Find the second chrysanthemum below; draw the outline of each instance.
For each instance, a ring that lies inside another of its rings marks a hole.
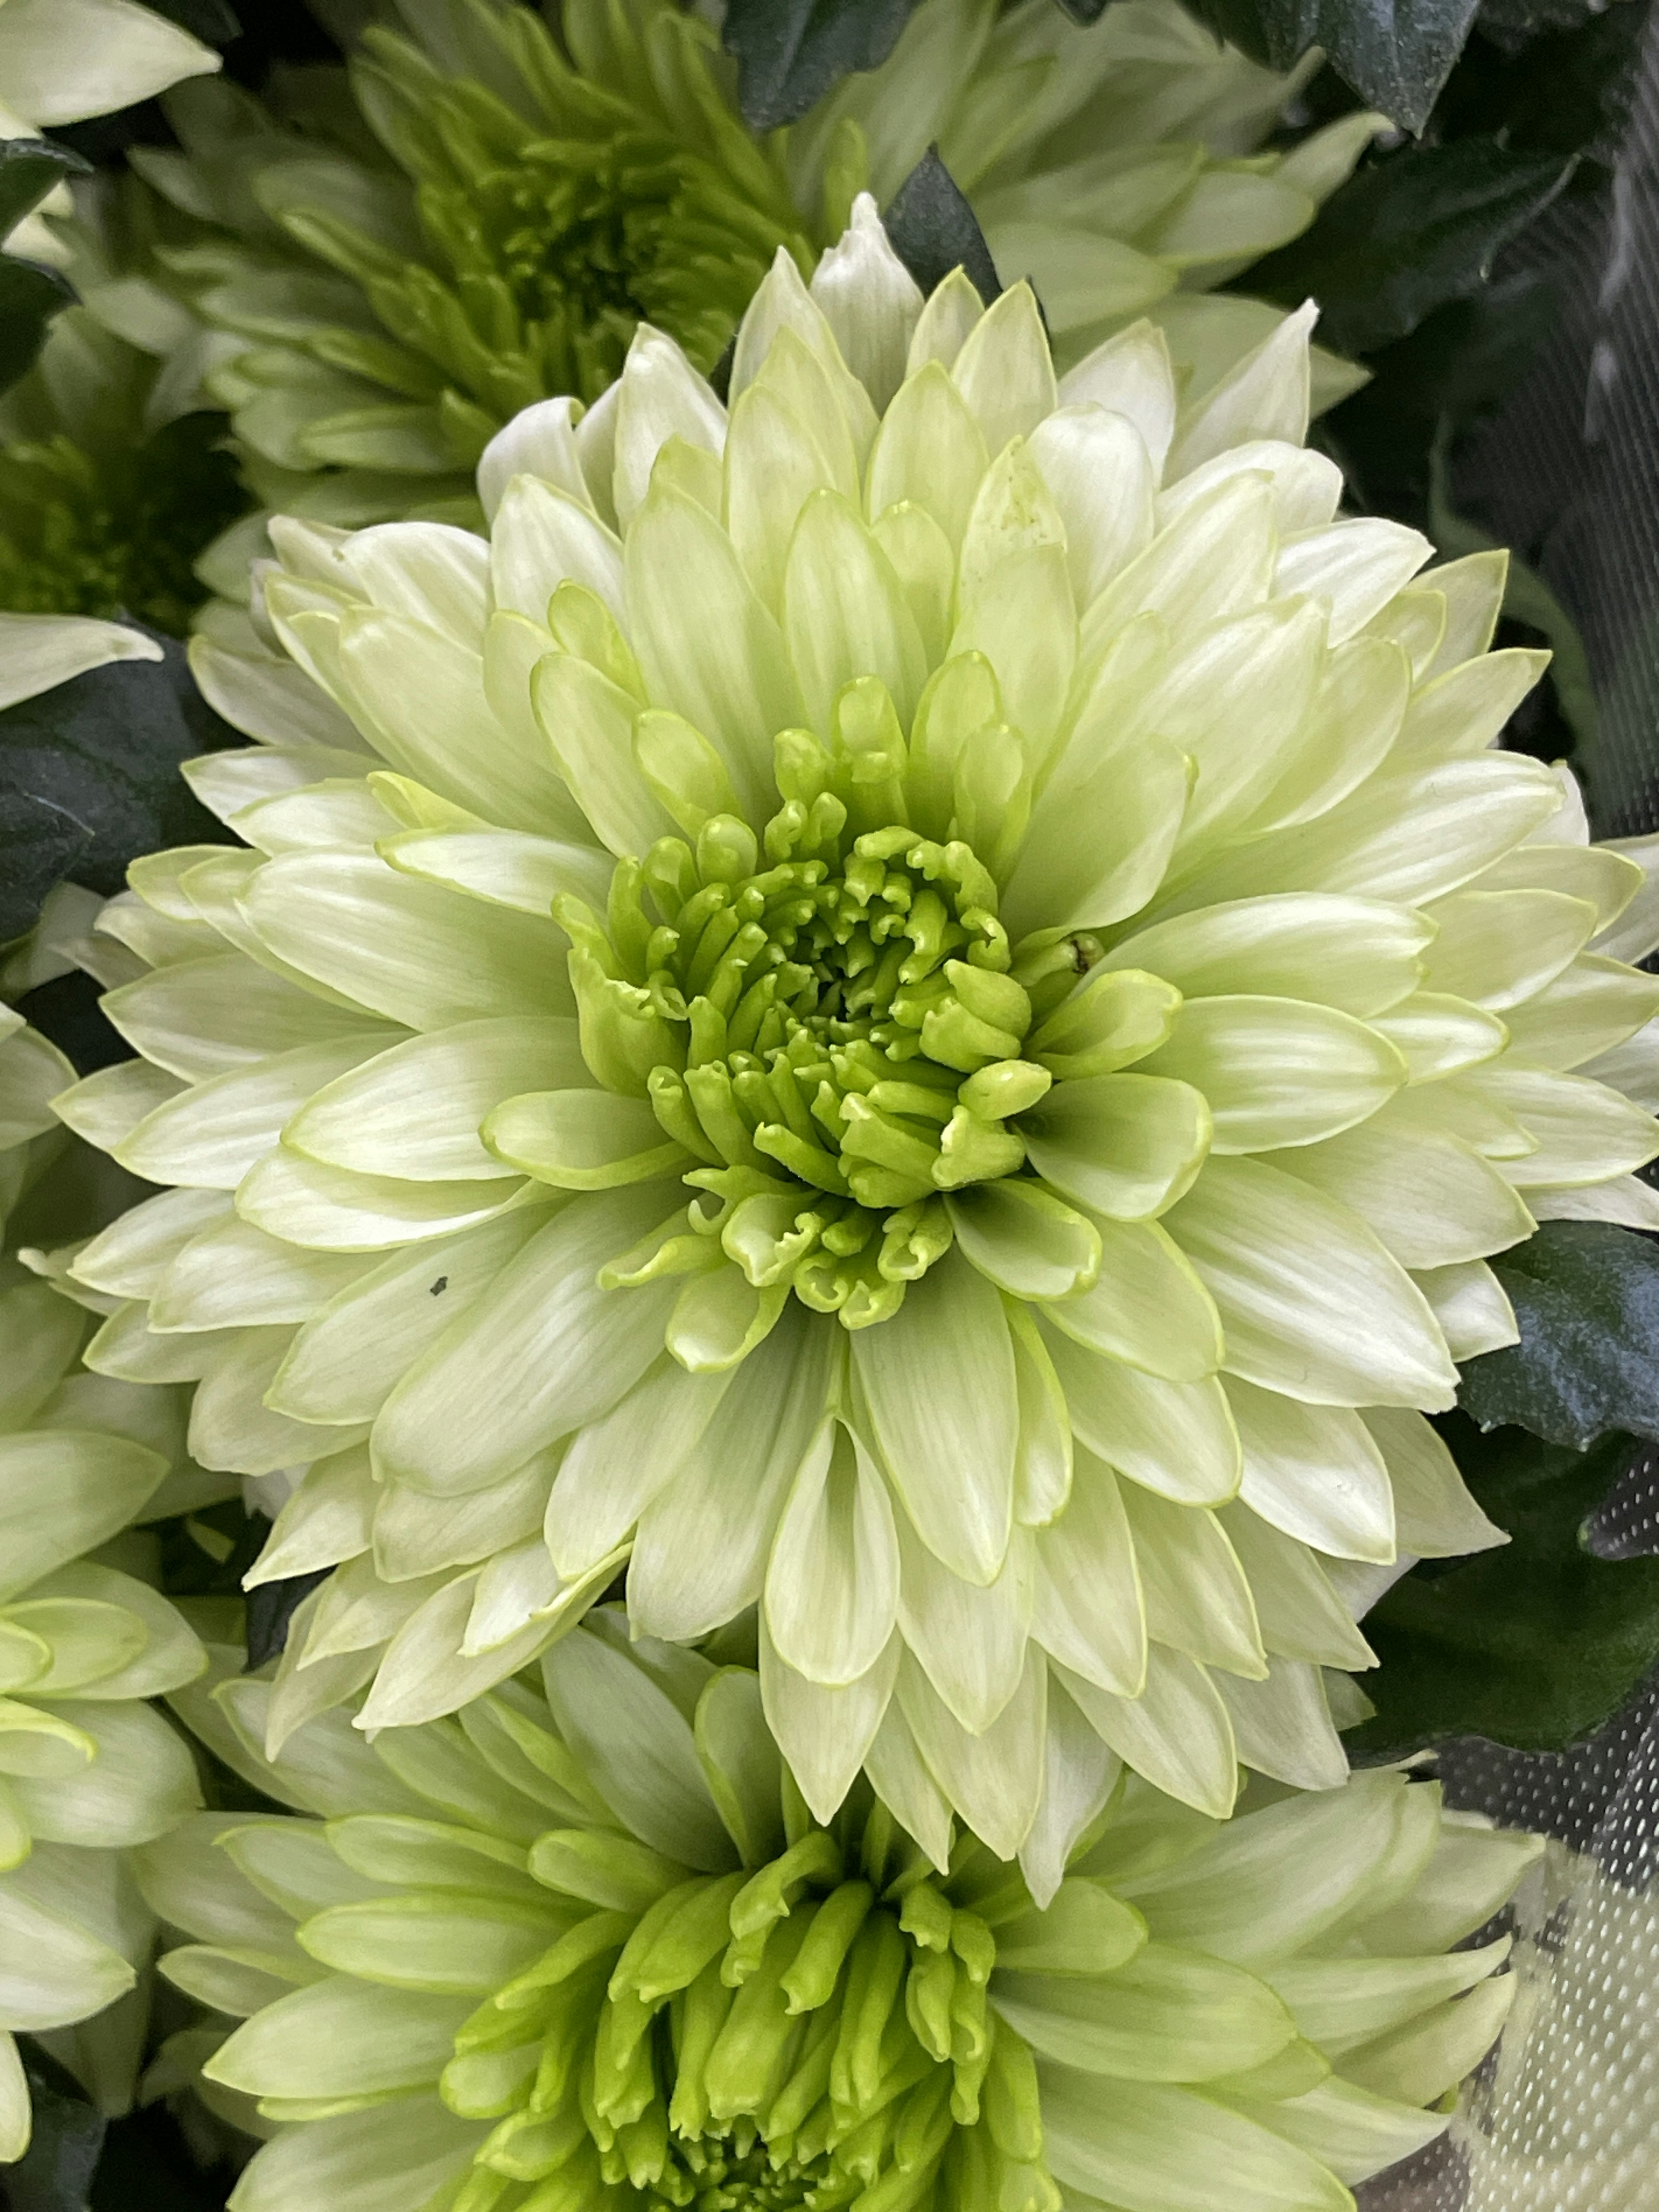
[[[1317,1799],[1285,1794],[1220,1827],[1135,1783],[1121,1789],[1048,1905],[970,1835],[937,1873],[863,1783],[830,1825],[812,1820],[765,1727],[755,1673],[629,1636],[608,1608],[545,1657],[542,1685],[508,1684],[445,1722],[355,1737],[342,1714],[309,1723],[274,1762],[260,1753],[270,1686],[242,1678],[176,1700],[188,1722],[266,1795],[325,1820],[207,1813],[140,1856],[140,1878],[158,1914],[200,1939],[167,1955],[161,1972],[237,2026],[206,2059],[207,2091],[275,2135],[237,2186],[237,2212],[1209,2212],[1218,2167],[1229,2173],[1228,2212],[1354,2212],[1349,2187],[1441,2135],[1458,2084],[1492,2045],[1515,1993],[1505,1937],[1474,1944],[1541,1846],[1442,1811],[1438,1786],[1376,1772]],[[199,2058],[212,2026],[180,2039]]]
[[[1458,1359],[1510,1339],[1514,1323],[1486,1260],[1565,1208],[1650,1218],[1631,1172],[1659,1150],[1652,1116],[1595,1073],[1653,1013],[1659,986],[1608,956],[1651,944],[1642,867],[1588,842],[1576,795],[1542,764],[1490,749],[1539,657],[1489,651],[1502,561],[1418,573],[1432,549],[1394,523],[1337,518],[1338,471],[1307,450],[1307,313],[1183,416],[1161,340],[1141,325],[1056,380],[1030,292],[983,305],[960,274],[924,303],[866,204],[810,290],[782,253],[738,334],[728,410],[664,336],[642,331],[621,382],[588,412],[547,402],[501,434],[479,472],[491,540],[428,523],[344,534],[283,524],[252,633],[197,655],[214,703],[262,743],[192,769],[195,787],[252,847],[153,855],[102,923],[134,958],[107,1011],[146,1058],[70,1091],[65,1118],[167,1191],[75,1259],[78,1278],[125,1303],[88,1355],[101,1372],[199,1379],[191,1442],[201,1460],[254,1476],[309,1462],[258,1575],[338,1566],[297,1620],[273,1710],[276,1735],[374,1679],[366,1727],[447,1712],[533,1657],[626,1563],[640,1626],[689,1641],[760,1601],[768,1713],[817,1817],[830,1816],[861,1768],[943,1865],[953,1808],[1008,1856],[1063,1804],[1060,1840],[1027,1857],[1035,1887],[1097,1810],[1116,1757],[1212,1813],[1231,1805],[1238,1759],[1301,1785],[1343,1777],[1321,1669],[1368,1662],[1340,1585],[1346,1569],[1494,1541],[1424,1414],[1453,1402]]]

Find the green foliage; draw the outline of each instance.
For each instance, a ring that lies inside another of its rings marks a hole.
[[[1302,240],[1248,272],[1238,289],[1276,283],[1282,299],[1312,283],[1328,309],[1322,336],[1364,350],[1371,381],[1317,425],[1316,436],[1343,467],[1355,510],[1390,515],[1426,531],[1448,558],[1491,541],[1449,504],[1450,462],[1459,437],[1505,401],[1527,374],[1558,318],[1554,285],[1526,263],[1525,233],[1534,214],[1552,201],[1551,175],[1566,174],[1563,192],[1576,200],[1607,192],[1618,137],[1632,94],[1634,55],[1649,15],[1648,0],[1616,0],[1598,13],[1584,0],[1486,0],[1466,48],[1437,103],[1423,142],[1379,155],[1332,200]],[[1548,680],[1524,705],[1507,742],[1547,759],[1572,753],[1594,733],[1595,711],[1583,652],[1565,615],[1521,561],[1512,564],[1501,644],[1548,645],[1555,653]],[[1369,206],[1391,234],[1397,269],[1382,268],[1364,232]],[[1329,72],[1306,95],[1319,120],[1340,112],[1342,99]],[[1375,300],[1358,280],[1363,271],[1382,279]]]
[[[1601,154],[1610,150],[1610,138],[1627,116],[1634,88],[1633,64],[1648,13],[1644,0],[1485,0],[1471,40],[1437,106],[1435,129],[1446,137],[1502,131],[1508,143],[1522,151]]]
[[[27,2045],[22,2046],[24,2068],[30,2090],[33,2119],[31,2145],[21,2161],[0,2170],[0,2201],[9,2212],[88,2212],[90,2189],[106,2130],[104,2118],[81,2094],[70,2075]]]
[[[70,150],[42,139],[24,137],[0,140],[0,239],[4,237],[68,176],[88,173],[88,164]]]
[[[93,670],[0,714],[0,943],[32,928],[45,894],[66,874],[106,896],[124,888],[126,865],[137,855],[180,842],[224,842],[224,833],[194,799],[178,774],[179,762],[238,739],[197,692],[180,647],[168,642],[162,662],[123,661]]]
[[[917,0],[728,0],[723,27],[723,42],[739,64],[739,103],[745,119],[756,131],[766,131],[797,119],[848,73],[876,68],[891,52]]]
[[[1486,1429],[1512,1422],[1547,1440],[1579,1449],[1615,1430],[1659,1438],[1659,1244],[1638,1232],[1601,1223],[1560,1221],[1544,1224],[1534,1236],[1491,1263],[1513,1304],[1521,1334],[1520,1344],[1473,1359],[1463,1370],[1461,1407]]]
[[[884,219],[892,246],[925,294],[932,291],[955,267],[963,267],[988,305],[1002,289],[987,242],[970,206],[933,147],[916,166],[891,202]]]
[[[1421,131],[1468,34],[1480,0],[1195,0],[1194,11],[1252,57],[1279,70],[1287,70],[1313,46],[1323,48],[1333,65],[1364,102],[1379,109],[1405,130]]]
[[[1367,1616],[1363,1627],[1382,1664],[1362,1679],[1376,1715],[1346,1739],[1355,1760],[1385,1761],[1449,1737],[1474,1734],[1522,1750],[1556,1750],[1589,1735],[1618,1710],[1659,1657],[1659,1557],[1608,1561],[1584,1549],[1580,1531],[1632,1453],[1632,1438],[1612,1433],[1584,1455],[1510,1426],[1484,1435],[1460,1414],[1441,1424],[1470,1488],[1488,1516],[1511,1535],[1507,1547],[1461,1561],[1430,1563],[1403,1577]]]
[[[33,924],[46,896],[56,884],[70,875],[92,842],[92,831],[76,816],[33,791],[4,788],[4,766],[0,763],[0,945],[25,933]]]
[[[21,2045],[32,2094],[34,2125],[31,2147],[22,2161],[0,2168],[0,2205],[8,2212],[222,2212],[235,2174],[217,2152],[222,2130],[194,2113],[198,2140],[191,2140],[162,2105],[143,2107],[111,2120],[97,2110],[71,2075],[27,2038]],[[180,2002],[162,1986],[157,2005],[163,2013],[178,2012]],[[234,1809],[274,1810],[267,1800]]]
[[[141,443],[106,440],[94,453],[62,433],[0,450],[0,608],[16,612],[76,614],[107,618],[127,617],[168,635],[183,635],[192,613],[209,594],[193,571],[196,558],[246,506],[234,458],[225,449],[222,418],[202,413],[173,422]]]
[[[1405,148],[1358,172],[1334,194],[1309,233],[1253,266],[1249,289],[1290,307],[1311,295],[1321,303],[1321,338],[1349,354],[1366,355],[1413,334],[1437,308],[1479,292],[1499,250],[1540,212],[1565,185],[1574,165],[1571,155],[1520,153],[1493,137],[1476,137],[1425,149]]]
[[[37,358],[50,319],[76,297],[66,279],[57,270],[13,254],[0,255],[0,392],[5,392],[29,370]],[[88,164],[70,149],[37,138],[0,139],[0,239],[3,239],[67,176],[87,173]]]

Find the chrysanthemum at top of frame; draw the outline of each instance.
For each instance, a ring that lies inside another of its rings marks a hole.
[[[1243,1760],[1299,1786],[1342,1779],[1323,1670],[1367,1665],[1352,1600],[1399,1553],[1462,1553],[1496,1540],[1424,1414],[1453,1402],[1457,1361],[1514,1337],[1488,1257],[1557,1212],[1650,1222],[1656,983],[1623,964],[1659,938],[1640,859],[1590,843],[1570,778],[1492,746],[1540,657],[1492,650],[1502,556],[1429,569],[1427,541],[1393,522],[1338,519],[1339,472],[1305,448],[1310,309],[1294,316],[1195,408],[1182,410],[1161,338],[1138,326],[1057,380],[1030,291],[983,304],[960,273],[923,301],[866,203],[808,287],[781,254],[740,331],[727,404],[649,329],[601,402],[542,404],[501,434],[479,471],[491,538],[417,522],[343,533],[286,523],[246,623],[198,641],[204,690],[255,744],[191,765],[193,787],[246,842],[149,857],[101,921],[108,1013],[143,1055],[65,1094],[67,1121],[165,1190],[75,1257],[76,1279],[120,1302],[88,1354],[99,1372],[194,1382],[196,1456],[251,1476],[308,1465],[256,1573],[337,1568],[296,1618],[273,1709],[273,1738],[373,1680],[365,1727],[442,1714],[526,1664],[625,1565],[641,1630],[691,1641],[759,1601],[767,1710],[814,1813],[830,1816],[861,1768],[942,1865],[954,1813],[1026,1872],[1042,1892],[1122,1758],[1178,1798],[1224,1814]]]
[[[139,257],[87,206],[75,239],[76,287],[125,333],[144,298],[142,343],[167,356],[161,386],[196,386],[229,413],[240,455],[262,504],[352,525],[415,514],[476,522],[471,471],[487,440],[514,413],[551,393],[595,400],[617,374],[641,319],[672,337],[699,371],[712,372],[778,245],[808,274],[864,185],[885,206],[935,143],[983,225],[1000,268],[1036,283],[1063,363],[1136,315],[1153,311],[1200,385],[1212,383],[1275,319],[1263,302],[1206,289],[1304,231],[1383,120],[1346,115],[1284,152],[1262,145],[1307,70],[1282,77],[1254,64],[1170,0],[1127,0],[1085,28],[1044,0],[922,0],[884,64],[848,76],[788,131],[757,136],[738,113],[735,70],[705,12],[665,0],[566,0],[541,9],[504,0],[447,0],[442,8],[405,7],[365,29],[340,74],[314,70],[288,79],[272,108],[229,82],[187,86],[166,105],[178,147],[135,149],[132,165],[158,198],[142,228],[157,250]],[[227,538],[212,563],[222,585],[262,530],[260,519]],[[1350,364],[1319,362],[1323,404],[1357,380]]]

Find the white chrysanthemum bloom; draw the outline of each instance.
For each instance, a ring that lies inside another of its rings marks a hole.
[[[1030,290],[981,305],[959,274],[923,304],[868,209],[808,290],[781,258],[743,325],[727,410],[659,335],[641,335],[612,402],[530,410],[492,447],[480,476],[492,539],[416,522],[347,535],[286,525],[262,605],[280,651],[197,647],[209,696],[259,744],[194,764],[192,786],[249,844],[152,855],[100,925],[155,965],[105,1004],[145,1060],[93,1076],[58,1102],[69,1123],[167,1191],[118,1222],[76,1261],[78,1279],[124,1300],[87,1354],[103,1374],[199,1379],[191,1436],[203,1462],[250,1474],[310,1462],[258,1573],[340,1567],[284,1663],[283,1727],[375,1678],[366,1727],[440,1715],[522,1666],[623,1567],[641,1632],[694,1640],[760,1600],[768,1710],[816,1813],[830,1814],[862,1765],[917,1833],[950,1805],[1005,1856],[1030,1832],[1048,1759],[1068,1770],[1085,1819],[1115,1754],[1192,1804],[1224,1814],[1243,1759],[1297,1784],[1343,1777],[1319,1671],[1370,1657],[1327,1569],[1496,1542],[1423,1414],[1454,1402],[1457,1362],[1515,1334],[1487,1256],[1584,1204],[1650,1222],[1654,1121],[1594,1073],[1654,1012],[1659,985],[1613,959],[1659,935],[1620,919],[1644,870],[1587,840],[1581,808],[1549,768],[1490,748],[1540,657],[1488,651],[1502,558],[1430,570],[1427,542],[1392,522],[1336,519],[1338,471],[1305,449],[1308,313],[1184,415],[1157,333],[1133,330],[1056,382]]]
[[[156,1838],[200,1802],[192,1758],[178,1733],[143,1700],[189,1682],[207,1663],[200,1644],[169,1602],[143,1580],[95,1554],[154,1508],[182,1447],[182,1412],[173,1394],[148,1392],[76,1370],[88,1317],[82,1308],[8,1258],[0,1259],[0,1340],[6,1350],[0,1384],[0,2162],[20,2158],[29,2140],[29,2100],[13,2035],[22,2030],[45,2038],[105,2105],[119,2110],[131,2087],[143,2017],[126,2008],[97,2020],[135,1986],[152,1927],[122,1858],[124,1848]],[[74,1072],[50,1043],[0,1006],[0,1218],[50,1216],[52,1192],[41,1175],[63,1176],[64,1133],[45,1102]],[[72,2039],[54,2033],[89,2023]]]
[[[313,1719],[268,1761],[269,1684],[240,1677],[178,1701],[193,1726],[261,1790],[308,1818],[205,1813],[137,1857],[154,1909],[193,1939],[164,1956],[161,1972],[219,2015],[162,2054],[174,2075],[205,2058],[204,2094],[270,2132],[230,2200],[238,2212],[759,2212],[859,2205],[867,2212],[1195,2212],[1227,2172],[1227,2212],[1353,2212],[1349,2188],[1443,2133],[1461,2081],[1493,2044],[1515,1991],[1507,1937],[1470,1945],[1541,1851],[1540,1841],[1442,1811],[1438,1785],[1373,1772],[1320,1798],[1283,1794],[1222,1828],[1130,1780],[1074,1854],[1049,1836],[1042,1881],[1029,1883],[968,1834],[919,1850],[864,1783],[827,1827],[813,1820],[766,1729],[756,1674],[629,1635],[607,1610],[545,1656],[540,1682],[504,1685],[451,1720],[355,1736],[343,1713]]]
[[[803,205],[854,125],[867,149],[868,186],[884,208],[932,144],[971,204],[1001,274],[1030,280],[1042,301],[1058,366],[1067,368],[1101,337],[1142,313],[1154,316],[1200,392],[1271,332],[1280,310],[1240,296],[1208,297],[1211,289],[1303,233],[1388,120],[1376,112],[1354,113],[1310,135],[1288,153],[1259,150],[1322,58],[1314,52],[1287,77],[1266,70],[1216,36],[1176,0],[1119,0],[1090,25],[1077,24],[1049,0],[922,0],[886,64],[848,77],[788,133],[787,161]],[[1350,366],[1325,355],[1316,360],[1316,406],[1332,404],[1359,380]]]
[[[199,1803],[192,1759],[178,1735],[144,1700],[189,1683],[207,1664],[202,1646],[168,1601],[150,1586],[154,1547],[131,1527],[222,1497],[227,1483],[189,1465],[183,1393],[115,1382],[80,1370],[79,1354],[93,1312],[107,1313],[113,1301],[67,1282],[66,1266],[81,1243],[136,1195],[131,1178],[64,1130],[48,1102],[75,1074],[68,1060],[13,1009],[0,1004],[0,2163],[21,2156],[29,2137],[28,2099],[12,2034],[29,2031],[77,2075],[103,2110],[121,2111],[130,2100],[143,2027],[143,2005],[123,2002],[149,1953],[152,1925],[125,1867],[124,1849],[156,1838]],[[7,952],[0,989],[21,994],[122,948],[85,944],[82,933],[102,903],[94,894],[64,884],[50,895],[37,930]],[[137,633],[89,621],[16,623],[23,644],[8,663],[8,680],[21,685],[27,668],[52,682],[110,658],[122,640],[153,651]]]
[[[28,137],[84,118],[102,116],[152,97],[185,78],[220,70],[221,56],[176,24],[133,0],[0,0],[0,140]],[[3,242],[7,251],[51,263],[68,258],[67,252],[38,211],[14,228]],[[45,204],[45,213],[63,215],[71,211],[67,187],[59,187]]]
[[[45,1284],[0,1293],[8,1370],[0,1416],[0,2161],[21,2157],[29,2137],[28,2099],[13,2037],[23,2030],[40,2037],[92,2020],[134,1988],[149,1949],[149,1923],[123,1863],[124,1850],[162,1834],[200,1803],[193,1761],[183,1740],[144,1700],[190,1681],[206,1662],[198,1639],[167,1599],[137,1576],[91,1556],[143,1516],[169,1472],[167,1453],[122,1421],[102,1378],[72,1372],[84,1315]],[[119,2110],[130,2091],[143,2015],[117,2016],[70,2040],[61,2051],[103,2102]],[[115,1393],[147,1403],[159,1395],[114,1385]]]
[[[700,372],[710,373],[780,243],[809,271],[866,182],[884,207],[935,139],[986,226],[1004,278],[1035,281],[1065,367],[1101,335],[1151,308],[1169,332],[1177,368],[1200,394],[1277,324],[1279,309],[1207,289],[1304,230],[1381,123],[1364,114],[1310,135],[1288,155],[1259,148],[1301,80],[1260,70],[1167,0],[1127,0],[1086,30],[1067,23],[1051,0],[925,0],[886,63],[844,83],[788,131],[755,136],[736,109],[737,72],[704,11],[669,0],[447,0],[372,22],[351,48],[344,76],[313,70],[283,84],[278,113],[228,82],[188,85],[167,102],[178,149],[135,148],[132,165],[161,198],[157,252],[136,258],[82,234],[73,270],[89,313],[165,362],[157,392],[205,391],[229,412],[241,464],[263,506],[343,525],[418,515],[473,525],[472,470],[487,440],[519,410],[549,394],[595,400],[614,380],[641,319],[675,338]],[[264,516],[227,535],[210,557],[215,584],[239,598]],[[1315,355],[1315,403],[1329,406],[1361,380],[1351,363]]]

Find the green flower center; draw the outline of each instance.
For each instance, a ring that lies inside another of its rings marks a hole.
[[[696,842],[661,839],[644,861],[618,864],[605,927],[580,901],[560,900],[556,911],[578,947],[573,963],[588,1062],[600,1082],[647,1094],[661,1132],[702,1164],[686,1178],[747,1215],[737,1236],[754,1247],[742,1263],[757,1285],[788,1281],[805,1304],[859,1326],[884,1319],[953,1240],[943,1194],[1019,1171],[1026,1146],[1012,1121],[1047,1094],[1049,1072],[1019,1055],[1034,1017],[1030,995],[1013,976],[994,879],[964,842],[936,842],[899,823],[847,837],[847,809],[827,793],[809,810],[794,802],[771,820],[763,843],[734,815],[711,817]]]
[[[753,2123],[743,2123],[728,2136],[677,2146],[664,2178],[669,2187],[655,2185],[647,2189],[643,2200],[655,2212],[660,2208],[688,2208],[688,2212],[788,2212],[791,2208],[834,2204],[836,2197],[821,2194],[835,2179],[828,2156],[804,2163],[787,2156],[777,2161],[759,2141]]]
[[[362,283],[381,324],[404,352],[392,385],[416,402],[437,402],[443,437],[457,465],[470,466],[499,424],[544,397],[570,393],[592,403],[619,376],[635,325],[644,319],[673,336],[701,372],[712,370],[780,244],[810,269],[814,253],[779,162],[749,140],[711,78],[708,27],[671,13],[651,31],[653,51],[602,86],[580,75],[529,9],[503,10],[501,88],[440,74],[414,42],[381,27],[368,33],[355,76],[361,101],[410,178],[428,254],[406,260],[331,208],[296,206],[285,219],[299,240]],[[330,359],[338,368],[386,380],[383,343],[331,333]],[[362,458],[344,447],[327,458]]]
[[[989,1063],[1014,1061],[1032,1015],[1026,993],[1007,975],[1007,941],[994,917],[995,886],[965,845],[940,846],[895,827],[858,838],[844,861],[790,859],[764,872],[703,882],[647,940],[647,991],[685,1042],[684,1070],[661,1064],[650,1075],[652,1099],[665,1130],[730,1165],[780,1164],[811,1188],[875,1210],[907,1206],[974,1179],[1014,1171],[1024,1158],[1019,1139],[998,1126],[1000,1092],[1030,1089],[1030,1080],[964,1081]],[[962,1103],[962,1091],[988,1109]]]
[[[203,414],[173,422],[143,444],[94,456],[64,434],[0,453],[0,608],[20,613],[80,615],[106,618],[125,613],[165,633],[181,636],[209,592],[193,572],[195,560],[246,505],[232,456],[218,449],[224,431],[221,419]]]
[[[1042,2166],[1036,2080],[1029,2051],[987,2002],[999,1924],[1032,1909],[1020,1876],[970,1841],[942,1879],[861,1784],[830,1830],[811,1826],[758,1871],[695,1876],[663,1889],[663,1861],[632,1841],[556,1830],[532,1848],[531,1871],[551,1889],[588,1899],[595,1881],[613,1897],[641,1876],[645,1906],[587,1912],[543,1958],[482,2006],[460,2031],[442,2094],[458,2113],[496,2118],[457,2212],[495,2208],[508,2181],[547,2185],[550,2207],[615,2202],[642,2212],[823,2212],[858,2202],[966,2212],[1054,2212],[1059,2200]]]
[[[486,348],[500,341],[521,357],[526,393],[571,391],[590,403],[619,376],[634,331],[641,319],[669,331],[703,373],[712,369],[776,246],[795,235],[785,210],[751,210],[736,198],[711,164],[647,131],[633,131],[596,143],[565,139],[525,143],[514,162],[461,184],[429,182],[419,192],[423,226],[448,261],[457,283],[453,298]],[[424,329],[422,349],[443,367],[460,367],[469,392],[489,404],[501,381],[499,362],[464,361],[438,328]],[[402,299],[398,324],[422,331],[419,298],[430,289],[417,277]]]

